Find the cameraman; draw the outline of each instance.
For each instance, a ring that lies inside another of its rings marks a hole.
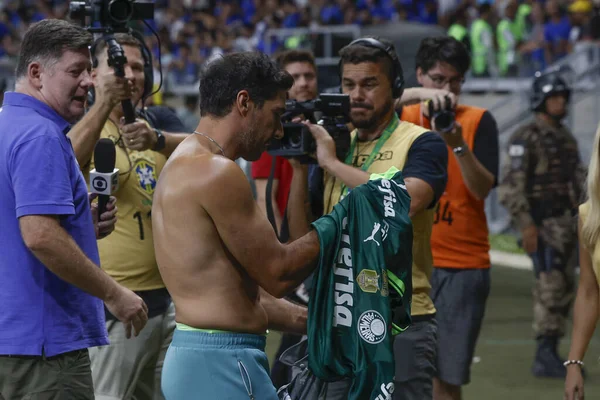
[[[279,66],[294,77],[294,85],[288,92],[288,98],[302,102],[315,99],[318,95],[317,82],[317,69],[313,53],[307,50],[288,50],[277,55],[276,60]],[[283,223],[283,219],[288,201],[293,172],[289,161],[282,157],[275,157],[276,163],[272,185],[271,202],[277,229],[283,240],[288,240],[289,232]],[[266,216],[266,188],[274,157],[264,152],[259,160],[252,163],[252,177],[255,183],[258,204]]]
[[[95,43],[92,56],[94,68],[92,74],[96,90],[94,108],[105,112],[84,124],[80,123],[70,133],[76,154],[86,176],[94,166],[92,155],[95,143],[101,138],[109,138],[116,143],[116,166],[119,170],[119,190],[115,195],[119,205],[117,216],[120,221],[112,235],[99,243],[101,266],[107,273],[124,286],[136,292],[148,304],[148,324],[144,333],[129,341],[123,340],[125,333],[122,327],[116,323],[112,314],[106,311],[106,324],[111,344],[90,353],[93,378],[97,398],[107,399],[150,398],[162,398],[160,386],[160,373],[164,356],[170,342],[175,325],[173,304],[159,273],[155,257],[151,217],[151,210],[154,190],[161,171],[169,155],[188,134],[171,134],[151,128],[147,120],[137,118],[134,123],[124,124],[122,106],[112,92],[103,90],[102,82],[114,75],[114,69],[108,63],[108,54],[106,42],[102,39]],[[137,107],[145,94],[145,62],[140,43],[135,37],[127,34],[114,34],[115,39],[122,47],[127,60],[125,67],[125,78],[131,88],[131,102]]]
[[[422,41],[416,57],[416,73],[418,81],[423,87],[406,90],[400,103],[412,102],[416,99],[425,103],[401,107],[401,119],[437,131],[447,144],[449,157],[448,164],[448,182],[436,210],[431,240],[434,268],[431,281],[433,298],[438,313],[436,318],[438,325],[437,373],[434,382],[434,398],[439,399],[449,399],[456,400],[461,398],[461,386],[469,383],[471,362],[484,315],[485,305],[490,289],[488,228],[484,207],[484,201],[491,189],[496,185],[498,172],[498,132],[495,120],[489,112],[480,108],[455,104],[471,61],[467,50],[462,43],[451,37],[441,36],[426,38]],[[442,131],[443,117],[436,119],[441,111],[454,113],[455,124]],[[430,113],[430,107],[433,111],[433,119]]]
[[[319,133],[315,137],[317,144],[317,157],[319,164],[325,171],[324,210],[328,214],[349,190],[367,182],[371,173],[381,173],[393,166],[403,171],[404,178],[411,198],[410,213],[414,230],[412,281],[413,290],[412,305],[412,324],[408,329],[395,337],[394,350],[396,365],[396,375],[394,399],[432,399],[432,381],[435,369],[436,335],[435,307],[429,296],[430,287],[429,280],[432,271],[430,237],[433,221],[434,208],[446,185],[446,171],[448,156],[444,142],[437,134],[412,124],[400,121],[394,109],[394,99],[401,96],[403,81],[402,72],[393,44],[383,39],[363,38],[352,43],[340,50],[342,91],[350,96],[351,106],[350,119],[355,128],[352,134],[352,145],[345,162],[338,160],[334,141],[324,128],[318,129]],[[297,197],[295,189],[305,187],[306,182],[293,182],[300,178],[294,173],[290,198]],[[290,218],[290,230],[297,229]]]
[[[286,159],[282,157],[276,157],[276,167],[272,187],[271,199],[277,227],[282,239],[296,240],[300,237],[294,232],[289,232],[289,225],[281,223],[287,207],[293,209],[298,201],[300,207],[304,207],[306,193],[302,191],[301,196],[289,197],[293,174],[322,176],[322,172],[318,165],[306,166]],[[313,54],[307,50],[291,50],[280,53],[276,58],[277,64],[294,78],[294,84],[288,92],[288,98],[299,101],[307,101],[315,99],[318,95],[317,82],[317,68]],[[266,187],[272,164],[273,157],[265,151],[260,159],[252,163],[252,176],[255,182],[259,207],[266,213]],[[291,368],[279,361],[279,357],[285,350],[299,341],[303,336],[291,333],[284,333],[271,372],[271,377],[275,386],[280,387],[289,382],[291,375]],[[296,292],[300,295],[292,296],[292,300],[306,305],[307,295],[305,287],[301,285]],[[322,202],[322,191],[314,190],[310,193],[321,197],[310,203],[317,206]],[[313,213],[315,217],[321,217],[320,210]],[[296,218],[292,211],[290,218]],[[304,219],[304,213],[300,216]]]

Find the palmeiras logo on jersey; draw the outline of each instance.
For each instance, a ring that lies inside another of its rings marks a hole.
[[[138,181],[142,189],[148,193],[148,194],[152,195],[156,187],[157,179],[154,167],[144,160],[141,160],[136,163],[135,171],[138,178]]]
[[[368,343],[373,344],[377,344],[383,341],[386,336],[386,322],[379,312],[373,310],[369,310],[362,313],[358,320],[358,332],[361,338]]]

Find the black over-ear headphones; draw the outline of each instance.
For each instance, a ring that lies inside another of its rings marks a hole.
[[[405,84],[404,79],[402,66],[396,53],[392,45],[388,46],[374,38],[360,38],[353,41],[346,46],[347,47],[358,45],[380,49],[385,52],[392,62],[393,72],[392,93],[394,99],[399,98],[402,96]],[[342,76],[342,61],[340,58],[339,65],[340,80]],[[341,84],[340,86],[340,92],[341,90]]]
[[[144,87],[142,97],[142,101],[144,101],[153,93],[154,83],[154,75],[152,58],[152,54],[145,44],[142,36],[137,32],[132,30],[127,33],[134,37],[139,43],[139,47],[143,58],[144,82]],[[96,56],[96,50],[99,44],[105,40],[101,36],[99,39],[95,40],[90,48],[90,50],[92,61],[92,67],[97,69],[99,61]]]

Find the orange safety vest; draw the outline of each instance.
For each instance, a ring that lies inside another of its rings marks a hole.
[[[459,164],[451,148],[448,147],[448,179],[446,188],[438,203],[435,214],[431,242],[434,266],[446,268],[490,268],[488,229],[483,200],[478,199],[470,193],[463,179]],[[466,144],[472,150],[474,145],[475,135],[485,109],[469,106],[459,105],[456,110],[456,120],[462,127],[463,136]],[[403,106],[401,120],[419,125],[427,129],[431,129],[430,121],[421,114],[421,104]]]

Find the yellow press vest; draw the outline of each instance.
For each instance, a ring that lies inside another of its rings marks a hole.
[[[430,281],[433,265],[430,241],[433,223],[434,209],[426,209],[412,217],[413,231],[413,256],[412,279],[413,291],[411,316],[434,314],[436,310],[429,295],[431,288]],[[402,170],[406,161],[407,155],[413,142],[427,130],[411,123],[400,121],[393,133],[381,148],[379,153],[366,171],[370,173],[384,173],[392,166]],[[330,213],[334,205],[339,202],[342,194],[342,181],[330,174],[325,173],[324,208],[325,213]],[[374,147],[377,139],[372,142],[358,142],[355,150],[357,154],[353,155],[352,166],[359,168],[364,164]],[[356,134],[356,130],[351,133],[353,140]]]

